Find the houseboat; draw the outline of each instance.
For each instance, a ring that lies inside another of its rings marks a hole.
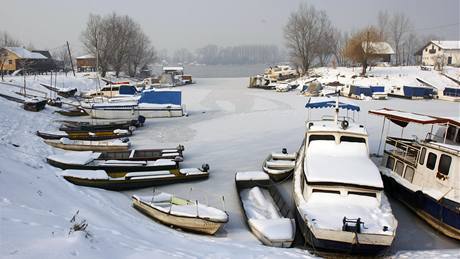
[[[423,139],[387,136],[385,141],[383,157],[379,168],[387,191],[406,205],[431,226],[450,237],[460,240],[460,120],[456,118],[439,117],[388,109],[370,110],[371,114],[379,115],[404,128],[410,123],[425,125],[431,125],[431,131]]]
[[[301,146],[294,171],[293,190],[297,221],[304,239],[316,250],[325,250],[358,254],[377,254],[390,247],[395,237],[397,225],[397,221],[393,215],[390,205],[383,191],[383,183],[376,165],[370,160],[368,148],[368,135],[364,126],[354,123],[352,118],[339,118],[339,110],[344,109],[348,111],[356,112],[361,109],[354,104],[341,102],[336,98],[309,98],[306,108],[335,108],[336,112],[334,118],[324,117],[320,120],[307,120],[307,127],[304,140]]]

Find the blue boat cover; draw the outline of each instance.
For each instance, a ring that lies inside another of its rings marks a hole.
[[[150,89],[152,90],[144,90],[141,94],[141,96],[139,100],[139,103],[166,104],[181,105],[181,91],[177,90],[166,90],[162,89],[160,90],[154,89]]]
[[[403,91],[404,89],[404,96],[411,97],[428,97],[432,95],[433,93],[433,89],[427,87],[421,86],[404,86]]]
[[[385,87],[383,86],[370,86],[371,90],[372,88],[372,93],[377,93],[375,92],[381,93],[385,92]]]
[[[355,95],[360,96],[362,93],[364,96],[368,96],[371,97],[373,92],[371,88],[367,86],[358,86],[352,85],[350,88],[350,92]]]
[[[444,87],[443,94],[446,96],[460,97],[460,88],[448,87],[446,87],[445,89]]]
[[[319,108],[334,108],[336,104],[336,99],[334,98],[320,97],[311,97],[307,102],[305,106],[305,108],[312,108],[310,109]],[[358,105],[351,103],[347,103],[339,101],[339,108],[344,109],[355,111],[360,111],[360,107]]]
[[[133,95],[137,93],[137,89],[133,86],[129,85],[121,85],[119,89],[119,94],[124,95]]]

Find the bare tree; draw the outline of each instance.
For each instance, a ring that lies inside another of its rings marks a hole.
[[[188,63],[194,61],[195,58],[192,52],[185,48],[181,48],[177,50],[176,50],[173,55],[173,61],[177,63]]]
[[[402,45],[404,42],[409,30],[411,26],[411,23],[408,17],[404,13],[400,12],[401,13],[395,13],[391,18],[389,25],[389,32],[390,30],[389,36],[395,48],[396,64],[400,66],[402,59]]]
[[[150,39],[139,29],[135,34],[135,35],[131,40],[129,46],[129,51],[128,55],[127,68],[128,75],[132,77],[136,76],[138,69],[144,67],[153,62],[157,59],[156,52],[154,48],[151,44]]]
[[[284,37],[286,41],[286,45],[291,59],[295,66],[300,67],[302,74],[307,74],[309,69],[314,65],[314,61],[322,56],[322,61],[325,61],[325,57],[332,54],[332,49],[328,46],[323,47],[323,45],[330,35],[328,33],[332,28],[327,14],[323,11],[318,11],[312,6],[301,4],[298,10],[292,13],[284,29]]]
[[[105,25],[101,16],[99,15],[90,14],[88,20],[85,30],[81,33],[81,40],[87,51],[94,55],[97,59],[97,65],[100,70],[102,78],[103,76],[104,78],[109,68],[111,50],[109,44],[109,40],[107,37],[107,30]]]
[[[361,75],[365,75],[371,60],[376,59],[375,55],[376,51],[374,48],[372,43],[381,41],[380,34],[377,28],[371,26],[352,35],[348,41],[344,52],[345,56],[354,62],[362,64],[362,71]]]
[[[386,40],[389,36],[390,17],[390,13],[386,10],[382,11],[383,10],[379,11],[378,16],[377,27],[380,35],[379,35],[382,40]]]

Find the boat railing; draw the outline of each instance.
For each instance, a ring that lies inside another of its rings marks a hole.
[[[353,117],[345,116],[339,116],[338,119],[340,121],[346,121],[344,120],[353,122],[355,121]],[[321,120],[330,121],[334,121],[334,119],[335,119],[333,115],[323,115],[321,118]]]
[[[417,166],[417,162],[419,157],[421,147],[415,144],[413,140],[391,137],[387,137],[385,144],[385,152],[390,154],[401,159],[415,167]]]

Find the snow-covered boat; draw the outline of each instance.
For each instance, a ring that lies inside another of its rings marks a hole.
[[[120,172],[143,171],[154,171],[178,169],[179,167],[179,163],[183,160],[180,156],[176,159],[168,159],[162,158],[154,160],[128,160],[108,159],[100,158],[101,154],[100,153],[87,151],[88,152],[68,152],[61,154],[51,155],[47,157],[47,162],[51,165],[63,169],[97,170],[103,170],[107,172]]]
[[[67,98],[72,97],[76,94],[77,90],[77,88],[64,88],[54,87],[48,84],[40,83],[40,85],[48,89],[49,90],[56,92],[58,95]]]
[[[160,185],[197,180],[207,179],[209,177],[208,166],[202,166],[205,167],[201,169],[193,168],[178,169],[159,171],[129,172],[107,173],[102,170],[64,170],[61,175],[68,181],[76,185],[99,188],[110,190],[124,190],[144,188]]]
[[[75,140],[71,140],[67,138],[62,138],[58,140],[50,139],[45,139],[44,142],[49,145],[58,148],[66,150],[79,151],[125,151],[129,149],[130,145],[129,141],[116,140],[112,141],[97,141]]]
[[[184,116],[184,109],[181,103],[181,90],[161,89],[151,89],[149,90],[144,90],[139,97],[132,97],[124,101],[116,102],[88,103],[82,104],[82,108],[93,118],[110,119],[131,119],[136,118],[140,115],[146,118],[178,117]]]
[[[286,149],[282,149],[284,150],[280,153],[270,153],[264,161],[262,168],[272,179],[276,181],[280,181],[285,179],[290,176],[295,166],[295,161],[297,156],[296,152],[288,154]]]
[[[44,139],[53,139],[57,140],[63,138],[67,138],[71,140],[82,140],[95,141],[122,138],[128,137],[132,135],[132,132],[128,130],[123,130],[117,129],[115,130],[106,130],[84,131],[60,131],[56,132],[36,131],[36,135]]]
[[[23,106],[24,110],[36,112],[40,111],[44,109],[47,103],[47,101],[46,99],[38,98],[26,98],[23,103]]]
[[[174,148],[152,149],[134,149],[126,151],[120,151],[100,152],[100,156],[98,158],[102,159],[130,160],[134,161],[141,160],[146,160],[169,159],[175,159],[178,157],[183,158],[184,146],[180,145]]]
[[[225,211],[199,203],[198,201],[193,201],[177,197],[171,194],[160,192],[156,192],[151,196],[144,196],[132,195],[133,207],[150,217],[166,225],[194,232],[212,235],[216,233],[224,224],[228,222],[228,215]]]
[[[431,132],[426,135],[425,139],[409,138],[387,136],[385,143],[383,157],[380,168],[386,191],[401,201],[434,228],[450,237],[460,240],[460,120],[456,118],[450,118],[426,115],[388,109],[370,110],[369,113],[379,115],[404,128],[410,123],[425,125],[431,125]],[[437,132],[433,132],[437,127]]]
[[[413,86],[405,85],[403,86],[393,86],[389,93],[388,92],[388,96],[404,98],[411,99],[432,99],[434,95],[434,90],[432,87],[422,86]]]
[[[351,253],[370,254],[376,254],[391,246],[396,234],[397,221],[393,215],[390,205],[383,191],[383,183],[378,170],[369,157],[368,148],[368,136],[364,127],[346,120],[339,120],[339,109],[345,109],[353,111],[359,111],[359,107],[354,104],[339,102],[338,98],[310,98],[305,108],[335,108],[336,112],[333,120],[324,119],[317,121],[308,121],[306,133],[296,161],[293,182],[293,194],[295,203],[297,220],[305,240],[316,249],[328,250]]]
[[[69,110],[59,110],[54,112],[60,114],[62,115],[71,117],[86,116],[89,114],[87,113],[83,109],[76,107],[78,108],[76,108]]]
[[[240,204],[243,210],[247,224],[252,232],[264,245],[278,247],[290,247],[295,238],[296,228],[294,217],[294,213],[290,210],[290,206],[284,201],[281,195],[272,182],[266,173],[259,171],[253,171],[249,172],[238,172],[235,176],[235,181],[236,187],[240,200]]]
[[[146,119],[141,116],[136,120],[103,120],[81,121],[59,121],[63,123],[62,124],[59,130],[65,131],[69,131],[82,130],[86,131],[97,130],[104,130],[127,129],[132,129],[132,127],[138,127],[142,126]]]

